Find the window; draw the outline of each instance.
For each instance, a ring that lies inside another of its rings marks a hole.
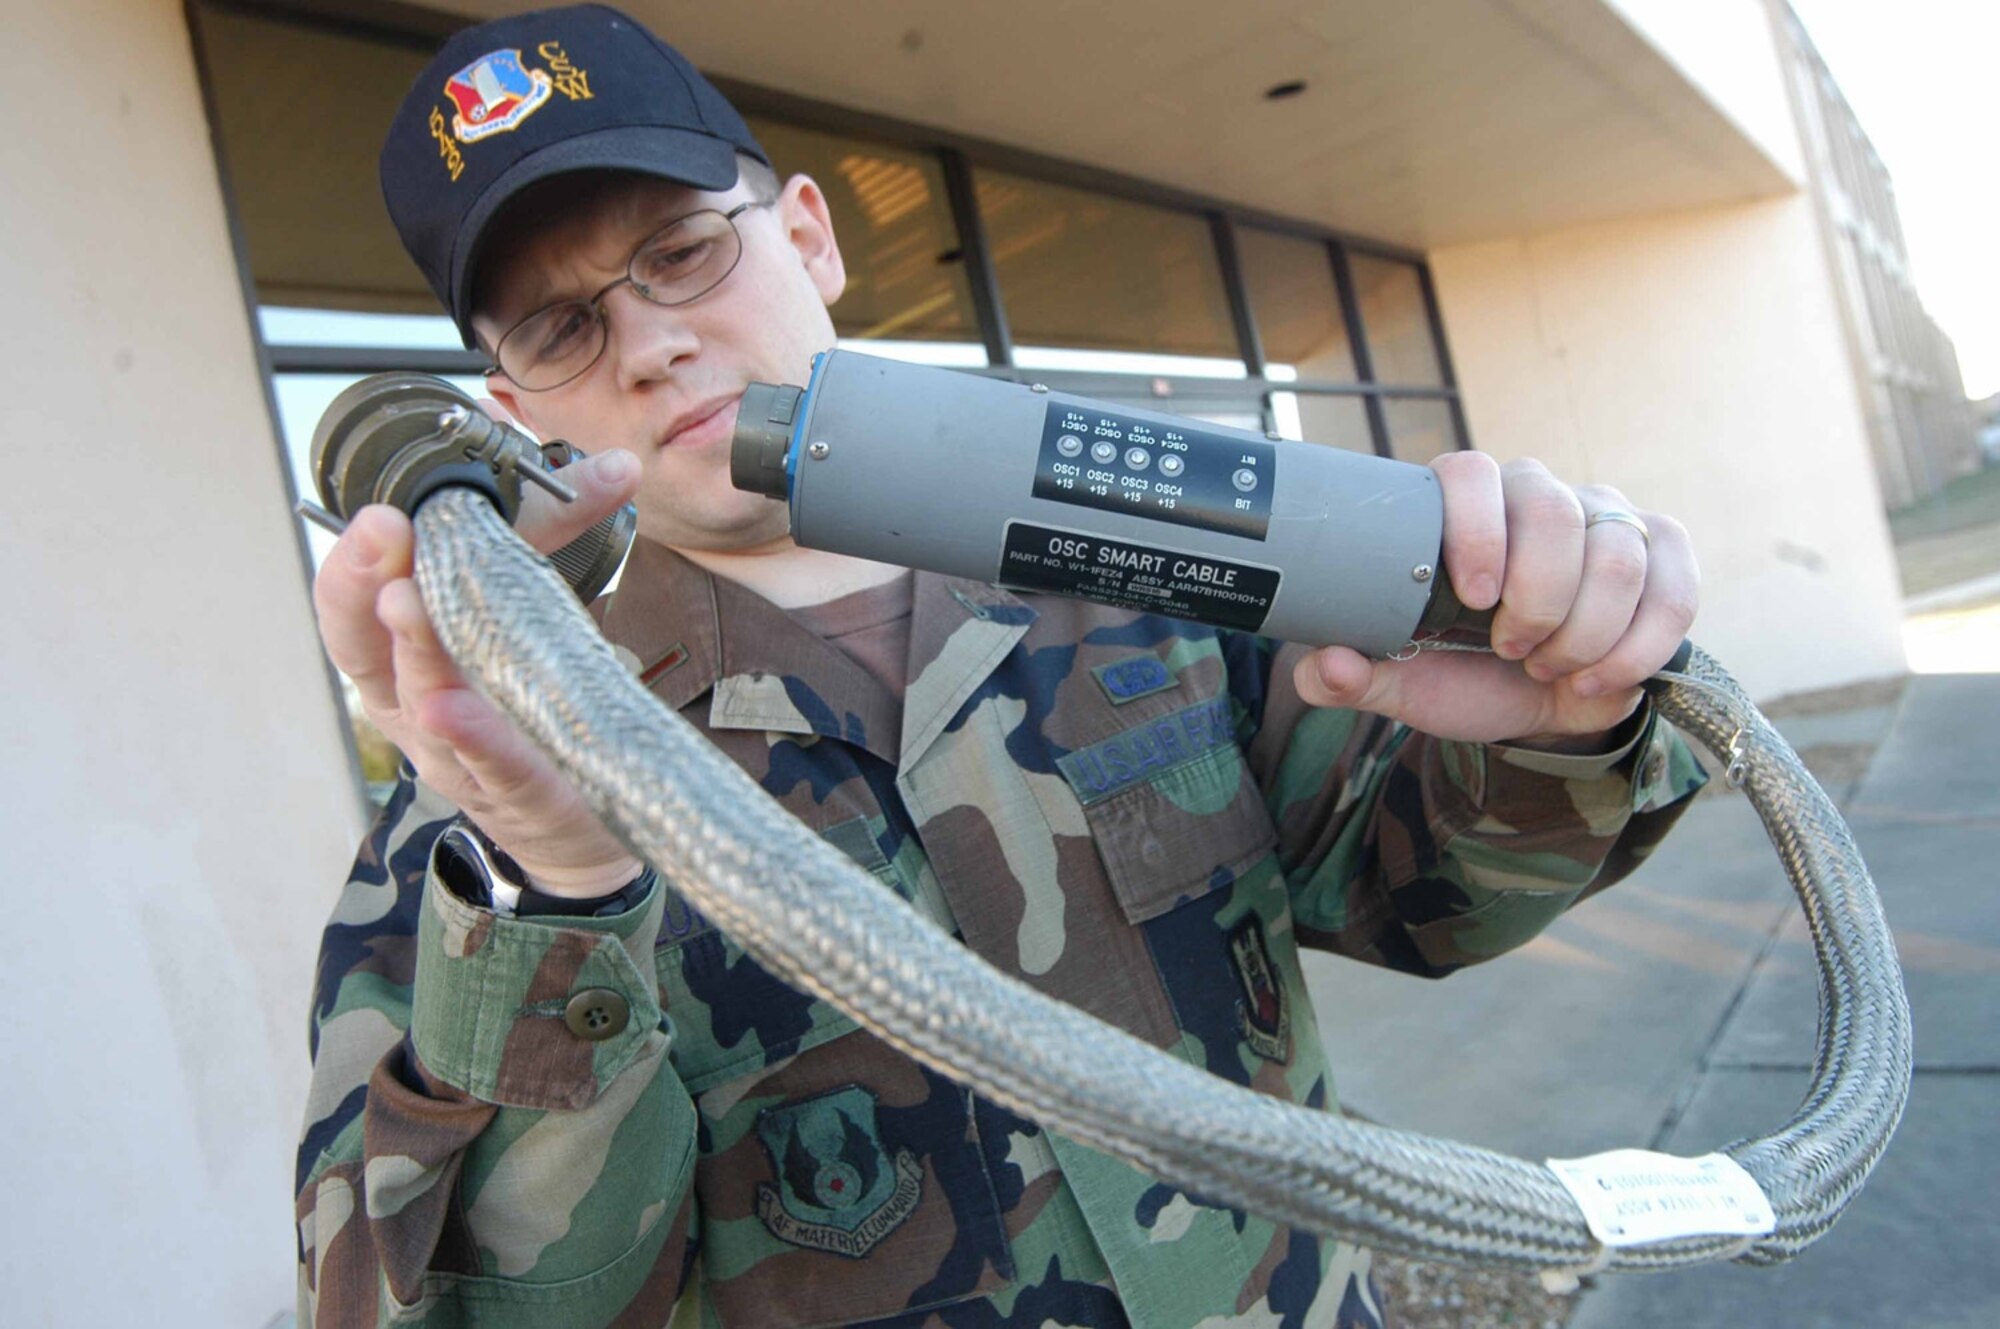
[[[1211,228],[1204,217],[996,171],[976,171],[976,194],[1013,340],[1017,344],[1016,363],[1029,368],[1088,368],[1092,357],[1037,358],[1037,350],[1144,353],[1176,357],[1182,362],[1155,361],[1151,372],[1245,376]],[[1095,364],[1111,372],[1149,372],[1144,363],[1099,356]]]
[[[437,301],[403,250],[382,204],[376,163],[382,138],[407,87],[429,59],[426,42],[395,43],[323,26],[206,5],[192,6],[215,123],[230,181],[232,209],[243,233],[260,304],[434,313]],[[338,113],[311,115],[303,109],[313,90],[337,90]]]
[[[1456,405],[1422,270],[1416,263],[1353,249],[1339,241],[1289,235],[1254,226],[1238,226],[1234,232],[1245,296],[1263,354],[1273,428],[1285,437],[1384,454],[1419,464],[1464,445]],[[1276,388],[1278,383],[1298,383],[1294,390]]]
[[[1326,242],[1244,225],[1235,232],[1246,292],[1270,376],[1331,382],[1359,382],[1336,285],[1331,255]]]
[[[847,273],[847,287],[832,311],[838,335],[875,354],[898,355],[942,364],[985,365],[987,360],[941,167],[935,156],[830,134],[752,115],[749,125],[782,177],[804,172],[815,180],[826,197]]]
[[[1365,330],[1374,379],[1382,384],[1442,386],[1443,378],[1418,269],[1414,264],[1351,251],[1349,260],[1355,296]]]
[[[1438,455],[1459,448],[1457,430],[1450,403],[1436,398],[1386,397],[1383,401],[1392,455],[1401,460],[1425,464]]]
[[[1331,250],[1325,240],[1300,237],[1251,226],[1236,227],[1235,237],[1247,302],[1259,337],[1267,378],[1275,382],[1358,383],[1360,379],[1337,288]],[[1273,428],[1283,437],[1364,452],[1376,450],[1365,400],[1359,396],[1272,391],[1270,398]]]
[[[1367,453],[1376,451],[1365,397],[1343,395],[1275,393],[1272,397],[1277,430],[1283,437]]]

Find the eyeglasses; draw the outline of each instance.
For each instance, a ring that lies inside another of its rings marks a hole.
[[[615,288],[628,283],[641,298],[664,308],[688,304],[713,290],[731,274],[742,256],[742,241],[734,220],[748,209],[772,205],[770,200],[745,202],[727,212],[702,210],[674,219],[642,242],[635,250],[624,275],[588,298],[559,301],[528,316],[502,336],[495,350],[496,369],[524,391],[539,392],[561,387],[586,373],[600,359],[608,340],[608,320],[601,303]]]

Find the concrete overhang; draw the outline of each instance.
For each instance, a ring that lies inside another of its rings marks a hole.
[[[1120,0],[1104,3],[877,0],[849,3],[755,0],[699,5],[666,0],[625,0],[625,5],[716,77],[1098,168],[1254,210],[1419,249],[1771,196],[1798,184],[1750,133],[1634,25],[1631,0],[1279,0]],[[533,7],[499,0],[445,0],[446,9],[487,18]],[[1293,79],[1307,82],[1303,94],[1274,102],[1265,91]],[[1754,21],[1762,22],[1763,0],[1739,0]]]

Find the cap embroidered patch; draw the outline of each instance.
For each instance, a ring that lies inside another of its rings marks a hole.
[[[1274,1062],[1287,1063],[1291,1053],[1289,1018],[1283,990],[1269,956],[1264,932],[1256,915],[1249,916],[1231,932],[1228,941],[1242,996],[1239,1005],[1240,1023],[1245,1040],[1255,1054]]]
[[[765,1109],[758,1115],[757,1130],[778,1181],[757,1185],[756,1211],[771,1234],[790,1244],[856,1259],[862,1258],[913,1213],[919,1202],[924,1166],[909,1149],[900,1149],[892,1158],[877,1129],[875,1094],[859,1086],[849,1085],[796,1103]]]
[[[547,72],[525,68],[519,48],[488,53],[448,78],[445,90],[458,109],[451,126],[459,141],[469,144],[490,136],[514,130],[549,99],[553,83]]]
[[[1156,655],[1144,654],[1094,667],[1092,672],[1113,704],[1121,704],[1173,687],[1175,680],[1173,674]]]

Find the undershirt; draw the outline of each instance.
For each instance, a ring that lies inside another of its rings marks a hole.
[[[913,575],[906,571],[892,580],[820,604],[788,609],[788,615],[798,624],[842,651],[882,683],[900,703],[906,692],[913,597]]]

